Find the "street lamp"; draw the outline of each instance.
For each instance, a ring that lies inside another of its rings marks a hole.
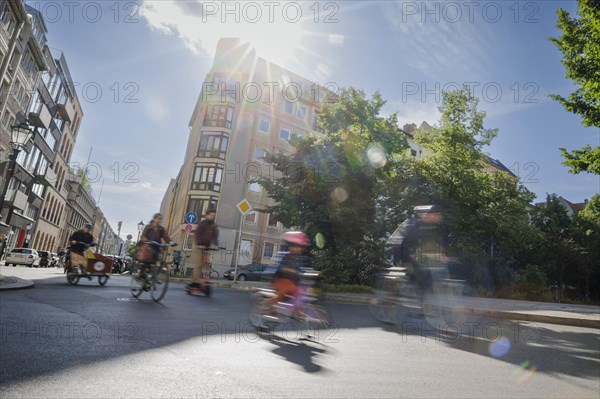
[[[138,237],[137,241],[139,242],[141,233],[145,225],[143,222],[143,220],[142,220],[137,224],[138,232]]]
[[[0,197],[0,212],[4,204],[4,200],[8,187],[10,181],[13,176],[16,164],[16,160],[20,152],[27,144],[33,135],[33,131],[29,127],[27,123],[23,122],[19,124],[11,127],[11,142],[9,143],[13,150],[13,154],[9,161],[6,178],[3,187],[2,194]]]
[[[11,126],[11,140],[9,144],[13,150],[13,153],[9,160],[7,171],[2,190],[2,194],[0,196],[0,214],[2,211],[7,191],[16,167],[16,160],[21,150],[28,144],[34,133],[27,122],[21,122],[20,124]],[[11,211],[9,211],[7,216],[6,225],[10,226]],[[2,256],[5,248],[4,242],[0,251],[0,256]]]

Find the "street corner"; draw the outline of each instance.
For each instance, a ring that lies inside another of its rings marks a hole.
[[[6,276],[0,276],[0,290],[10,290],[30,288],[34,287],[33,281],[21,279],[16,277]]]

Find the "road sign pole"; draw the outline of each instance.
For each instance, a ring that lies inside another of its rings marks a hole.
[[[241,248],[241,234],[243,222],[244,215],[242,214],[240,217],[240,223],[238,231],[238,235],[236,249],[234,252],[234,281],[233,279],[234,285],[237,281],[237,274],[238,264],[239,252]]]

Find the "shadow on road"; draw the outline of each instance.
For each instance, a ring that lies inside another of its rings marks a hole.
[[[113,276],[104,288],[90,282],[70,287],[59,270],[58,276],[36,281],[36,290],[0,292],[0,381],[5,384],[72,369],[88,364],[170,346],[199,337],[204,339],[192,341],[200,349],[209,343],[204,338],[212,337],[212,342],[236,338],[242,345],[246,342],[256,342],[256,332],[248,321],[249,292],[215,288],[213,295],[205,300],[186,295],[182,284],[170,284],[166,299],[160,304],[152,303],[147,295],[139,300],[132,299],[128,289],[129,277]],[[524,378],[533,373],[564,374],[575,377],[595,379],[600,375],[599,334],[598,330],[542,325],[533,323],[459,316],[448,318],[434,329],[438,319],[405,316],[396,326],[385,325],[373,319],[366,305],[325,303],[331,322],[330,329],[321,332],[316,343],[304,342],[273,336],[270,342],[275,346],[272,353],[299,367],[301,372],[320,373],[327,371],[316,362],[326,353],[331,355],[336,342],[346,339],[344,334],[396,334],[398,346],[440,344],[452,349],[511,363]],[[366,345],[379,346],[378,339],[363,339]],[[343,351],[352,351],[352,347],[345,346]]]

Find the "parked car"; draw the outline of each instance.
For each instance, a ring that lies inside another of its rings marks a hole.
[[[9,252],[5,259],[5,264],[8,266],[12,264],[13,266],[20,265],[26,265],[30,267],[38,267],[40,262],[40,257],[37,251],[33,249],[27,248],[16,248]]]
[[[260,281],[262,272],[267,268],[267,265],[261,264],[251,264],[249,265],[239,266],[237,272],[237,280],[242,281]],[[230,268],[224,273],[224,277],[230,280],[234,280],[235,268]]]
[[[39,265],[39,267],[46,267],[46,268],[50,266],[52,260],[52,256],[50,252],[46,251],[37,251],[40,258]]]

